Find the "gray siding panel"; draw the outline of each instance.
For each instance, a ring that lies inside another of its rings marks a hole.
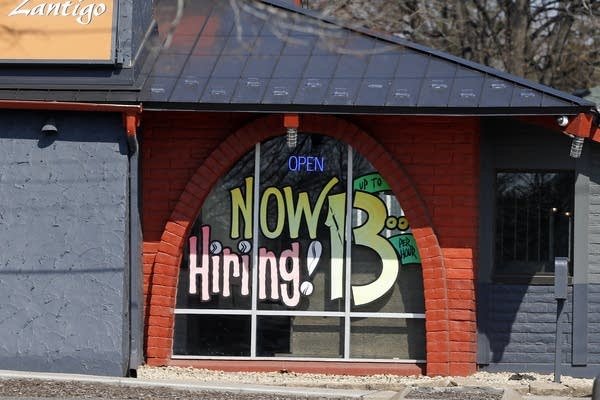
[[[106,114],[56,113],[55,118],[60,133],[53,136],[41,136],[39,132],[46,116],[35,112],[0,112],[0,304],[0,369],[6,369],[115,375],[123,375],[126,370],[128,335],[126,283],[128,229],[127,224],[127,186],[128,156],[120,115]]]
[[[570,139],[564,135],[534,127],[512,123],[502,125],[490,120],[490,124],[484,124],[484,134],[482,140],[482,159],[487,159],[487,167],[482,169],[482,192],[493,186],[493,173],[496,168],[530,169],[573,169],[579,174],[575,197],[576,203],[575,215],[578,219],[575,234],[574,277],[565,306],[561,330],[563,372],[579,376],[596,376],[600,371],[600,287],[600,145],[586,140],[581,160],[575,160],[569,157]],[[548,372],[553,371],[556,309],[556,304],[552,285],[518,284],[497,283],[486,281],[493,271],[493,255],[484,252],[484,257],[480,258],[480,287],[485,288],[485,298],[481,293],[479,301],[487,300],[488,307],[485,314],[479,313],[478,318],[479,335],[488,339],[478,343],[489,343],[489,348],[479,350],[481,355],[490,354],[486,357],[479,357],[484,369],[491,371],[535,371]],[[493,231],[489,229],[481,232],[481,244],[493,240]],[[493,215],[493,204],[481,203],[482,215]]]
[[[491,346],[491,363],[554,363],[554,355],[556,324],[556,304],[553,287],[548,286],[512,285],[504,285],[490,285],[491,295],[493,299],[503,299],[491,303],[490,312],[487,317],[487,333]],[[569,353],[571,337],[567,329],[563,329],[563,357]],[[571,317],[568,307],[571,302],[571,292],[569,296],[563,322],[569,321]]]

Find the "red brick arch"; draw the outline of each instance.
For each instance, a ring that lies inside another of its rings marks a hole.
[[[162,287],[159,295],[153,296],[156,292],[150,287],[148,307],[146,311],[148,335],[146,343],[146,356],[149,364],[168,364],[172,349],[173,321],[178,273],[185,241],[206,197],[219,178],[225,174],[237,160],[251,150],[255,144],[283,133],[283,119],[281,115],[270,115],[251,122],[227,138],[217,147],[197,170],[183,191],[164,229],[153,266],[153,276],[161,276]],[[447,375],[451,372],[450,361],[450,346],[448,328],[448,294],[446,282],[446,274],[442,252],[427,209],[409,176],[384,147],[364,131],[341,118],[321,115],[302,115],[300,131],[328,135],[349,144],[367,158],[386,179],[409,218],[422,260],[426,313],[427,375]],[[153,326],[153,320],[163,320],[162,329]],[[165,318],[170,328],[164,329]]]

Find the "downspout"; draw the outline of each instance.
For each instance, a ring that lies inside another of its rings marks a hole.
[[[71,102],[52,102],[40,101],[0,100],[0,109],[37,110],[68,111],[93,112],[121,113],[123,118],[123,125],[126,132],[129,155],[128,198],[129,202],[128,207],[129,216],[128,220],[129,276],[129,292],[127,296],[129,312],[129,329],[127,362],[126,371],[129,376],[136,376],[138,367],[143,363],[143,276],[141,260],[142,254],[142,238],[140,214],[139,181],[139,159],[137,131],[141,123],[142,105],[127,105]]]
[[[129,355],[128,376],[137,377],[137,370],[144,360],[143,345],[144,333],[143,318],[143,290],[142,241],[142,233],[140,212],[141,204],[139,193],[140,187],[140,159],[137,135],[128,133],[129,161],[129,264],[130,268],[129,273],[130,277],[129,282],[129,317],[130,321],[129,332]]]

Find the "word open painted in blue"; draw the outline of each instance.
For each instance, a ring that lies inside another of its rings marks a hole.
[[[303,171],[308,172],[323,172],[325,165],[325,161],[324,157],[306,156],[299,155],[297,156],[293,155],[288,158],[288,168],[290,171],[299,172]]]

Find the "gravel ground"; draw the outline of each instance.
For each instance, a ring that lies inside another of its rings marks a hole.
[[[546,375],[534,373],[517,374],[513,373],[495,373],[479,372],[467,377],[438,377],[416,376],[377,375],[361,376],[309,374],[303,374],[291,372],[251,373],[238,373],[189,368],[171,367],[154,367],[142,366],[138,371],[138,378],[144,380],[184,380],[200,382],[223,382],[287,386],[293,386],[385,390],[400,390],[404,387],[410,386],[421,387],[454,387],[458,386],[505,387],[510,387],[522,393],[527,392],[531,382],[553,382],[554,378],[553,374]],[[568,387],[592,387],[593,379],[584,379],[562,376],[561,383]]]

